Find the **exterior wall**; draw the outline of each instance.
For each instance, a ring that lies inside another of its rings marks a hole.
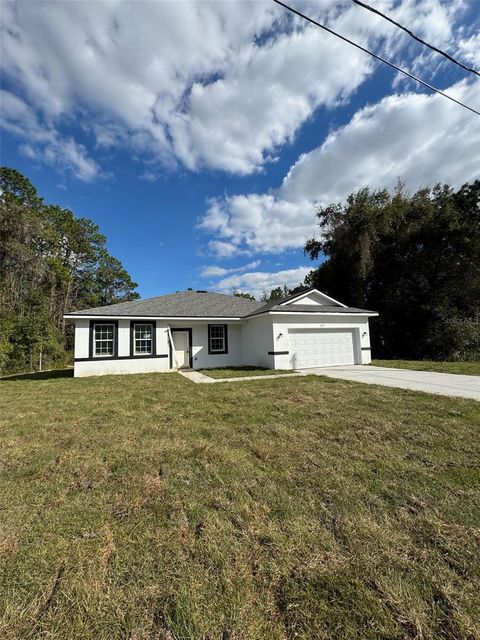
[[[89,331],[90,321],[87,319],[79,319],[75,321],[75,335],[74,354],[74,358],[89,358]]]
[[[208,354],[208,323],[195,321],[176,322],[156,321],[156,353],[168,357],[131,357],[130,350],[130,319],[118,320],[118,358],[89,359],[90,325],[90,319],[79,319],[75,321],[75,359],[87,359],[82,361],[75,361],[74,372],[75,377],[113,374],[144,373],[166,371],[170,370],[170,347],[167,327],[176,328],[192,328],[193,364],[193,369],[233,366],[241,366],[243,362],[243,348],[242,333],[243,323],[225,323],[228,327],[228,354]],[[108,321],[108,319],[99,318],[97,322]],[[210,324],[222,324],[220,321]]]
[[[192,329],[192,343],[193,369],[211,368],[233,366],[241,366],[242,362],[242,331],[243,323],[239,322],[233,323],[219,321],[214,322],[196,321],[180,321],[170,322],[169,325],[172,329],[184,328]],[[227,330],[228,354],[208,354],[208,324],[227,324]]]
[[[208,354],[208,324],[193,325],[192,343],[193,341],[193,369],[211,368],[233,366],[241,366],[243,353],[242,336],[242,330],[243,326],[240,324],[227,324],[228,354]]]
[[[75,362],[74,369],[74,376],[78,377],[140,373],[165,372],[169,371],[168,364],[168,358],[151,358],[136,358],[101,360],[97,361],[93,360]]]
[[[90,319],[75,319],[75,376],[88,376],[112,374],[161,372],[170,370],[170,348],[167,327],[192,329],[192,352],[194,369],[247,365],[281,369],[290,369],[294,366],[289,355],[275,353],[289,350],[288,335],[288,328],[353,328],[356,347],[355,359],[357,364],[367,364],[371,361],[368,317],[322,316],[322,323],[315,317],[310,318],[306,317],[300,318],[295,314],[283,314],[254,317],[244,321],[226,323],[228,327],[228,354],[208,354],[208,323],[203,321],[168,322],[163,320],[156,320],[156,355],[161,357],[130,357],[130,319],[118,319],[118,354],[117,358],[89,359]],[[98,318],[99,322],[109,320]]]
[[[156,325],[157,325],[156,334],[156,345],[157,353],[162,354],[169,354],[169,340],[166,322],[157,320]],[[169,358],[166,358],[164,364],[167,369],[169,369]]]
[[[249,318],[243,328],[243,364],[246,365],[274,368],[274,357],[267,352],[273,352],[274,348],[273,334],[273,326],[272,317],[267,315],[256,318]]]
[[[323,316],[323,322],[308,317],[300,318],[285,314],[281,316],[274,316],[273,328],[274,342],[274,352],[281,352],[289,350],[289,342],[288,329],[302,328],[321,329],[349,328],[354,330],[355,358],[355,364],[367,364],[371,362],[370,341],[368,317],[356,316],[358,317]],[[290,369],[294,367],[294,363],[292,361],[291,354],[275,355],[274,368],[279,369]]]
[[[97,358],[89,359],[90,337],[90,319],[77,319],[75,323],[74,377],[117,374],[159,372],[169,370],[168,345],[168,338],[165,325],[157,322],[156,333],[156,354],[168,357],[130,357],[130,319],[124,319],[118,320],[118,354],[116,358]],[[108,318],[104,319],[98,317],[98,322],[108,322]]]

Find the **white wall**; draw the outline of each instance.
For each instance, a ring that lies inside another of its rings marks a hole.
[[[74,321],[75,327],[75,333],[74,356],[76,358],[89,358],[89,329],[90,321],[87,319],[79,319]]]
[[[167,322],[157,320],[156,341],[156,350],[158,354],[169,354],[169,341],[167,327]],[[169,368],[169,357],[166,360],[166,367]]]
[[[243,349],[242,346],[242,325],[228,324],[228,354],[208,354],[208,324],[193,326],[193,369],[210,368],[232,366],[241,366]]]
[[[193,345],[193,369],[248,365],[270,368],[287,369],[294,367],[289,355],[269,356],[268,351],[288,351],[288,328],[351,328],[355,330],[357,348],[356,363],[367,364],[371,361],[368,317],[347,317],[322,315],[321,322],[316,318],[299,318],[297,314],[284,314],[276,316],[270,315],[255,317],[242,322],[228,323],[228,354],[208,354],[208,323],[201,321],[170,322],[171,328],[191,328]],[[169,357],[130,358],[130,319],[118,321],[118,359],[103,359],[75,362],[74,376],[81,376],[130,373],[141,373],[167,371],[170,366]],[[75,358],[89,358],[89,319],[76,319],[75,324]],[[156,332],[156,354],[168,355],[170,351],[167,328],[167,322],[158,320]]]
[[[120,319],[118,323],[118,359],[94,359],[74,363],[74,373],[75,377],[115,374],[134,373],[143,373],[165,371],[169,369],[169,357],[155,358],[129,358],[130,354],[130,319]],[[75,324],[75,344],[74,355],[75,359],[82,358],[89,358],[90,319],[76,319]],[[164,355],[169,353],[167,340],[166,325],[157,322],[156,337],[156,354]],[[108,322],[108,319],[99,318],[99,322]]]
[[[78,377],[83,376],[164,371],[170,370],[170,358],[130,358],[130,319],[118,320],[118,359],[96,359],[80,362],[75,362],[74,375]],[[243,362],[242,323],[221,323],[228,325],[228,354],[208,354],[208,323],[196,321],[179,321],[168,323],[171,328],[192,328],[193,356],[193,369],[233,366],[241,366]],[[90,323],[89,319],[77,319],[75,323],[75,358],[89,358]],[[167,322],[158,320],[156,331],[156,354],[170,354]],[[106,321],[99,318],[99,322]]]
[[[234,323],[223,322],[221,320],[209,324],[227,324],[228,344],[228,354],[208,354],[208,323],[200,321],[170,322],[171,329],[182,328],[192,328],[192,333],[193,369],[211,368],[242,365],[242,329],[243,323],[240,322]]]
[[[243,329],[243,365],[249,365],[270,368],[274,368],[274,355],[268,355],[268,351],[273,351],[273,334],[272,317],[267,315],[248,319]]]
[[[141,358],[137,359],[133,358],[124,359],[100,360],[91,360],[79,362],[75,362],[74,369],[74,377],[94,376],[114,374],[148,373],[155,372],[164,372],[169,370],[169,362],[168,358]]]
[[[321,329],[350,328],[354,330],[355,355],[355,360],[356,364],[367,364],[371,362],[370,341],[368,317],[356,316],[345,317],[322,314],[322,321],[312,318],[299,318],[289,314],[283,314],[280,316],[274,316],[273,330],[274,340],[274,351],[289,351],[289,344],[288,329],[302,328],[303,329]],[[295,367],[290,354],[275,356],[275,368],[280,369],[289,369]]]

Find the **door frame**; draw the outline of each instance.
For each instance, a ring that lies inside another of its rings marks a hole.
[[[173,342],[173,333],[183,331],[188,332],[188,337],[189,359],[189,368],[193,370],[193,351],[192,328],[171,328],[172,338]],[[173,354],[172,343],[169,346],[169,368],[173,370]]]

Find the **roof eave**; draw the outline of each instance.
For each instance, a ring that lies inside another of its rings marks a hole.
[[[378,312],[371,311],[333,312],[325,312],[317,311],[307,312],[303,311],[283,310],[275,310],[271,311],[266,311],[259,313],[246,316],[246,318],[258,317],[266,315],[286,315],[290,314],[295,315],[322,316],[367,316],[372,317],[379,316]]]
[[[130,315],[122,314],[96,314],[74,313],[69,314],[64,314],[63,319],[106,319],[134,319],[138,320],[147,319],[178,321],[191,320],[216,320],[221,321],[229,320],[233,321],[244,320],[246,316],[164,316],[156,315],[134,314]]]

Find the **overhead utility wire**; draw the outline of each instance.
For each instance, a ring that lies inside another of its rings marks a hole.
[[[444,51],[428,43],[413,33],[413,32],[385,14],[365,3],[360,0],[352,0],[352,2],[380,16],[404,31],[414,39],[420,43],[428,47],[437,53],[443,56],[463,69],[480,77],[480,73],[474,69],[467,66]]]
[[[456,99],[431,85],[425,81],[405,70],[388,61],[380,56],[372,52],[358,44],[339,34],[331,29],[300,12],[279,0],[272,0],[274,2],[302,18],[357,48],[394,69],[402,73],[436,93],[480,116],[480,112]]]

